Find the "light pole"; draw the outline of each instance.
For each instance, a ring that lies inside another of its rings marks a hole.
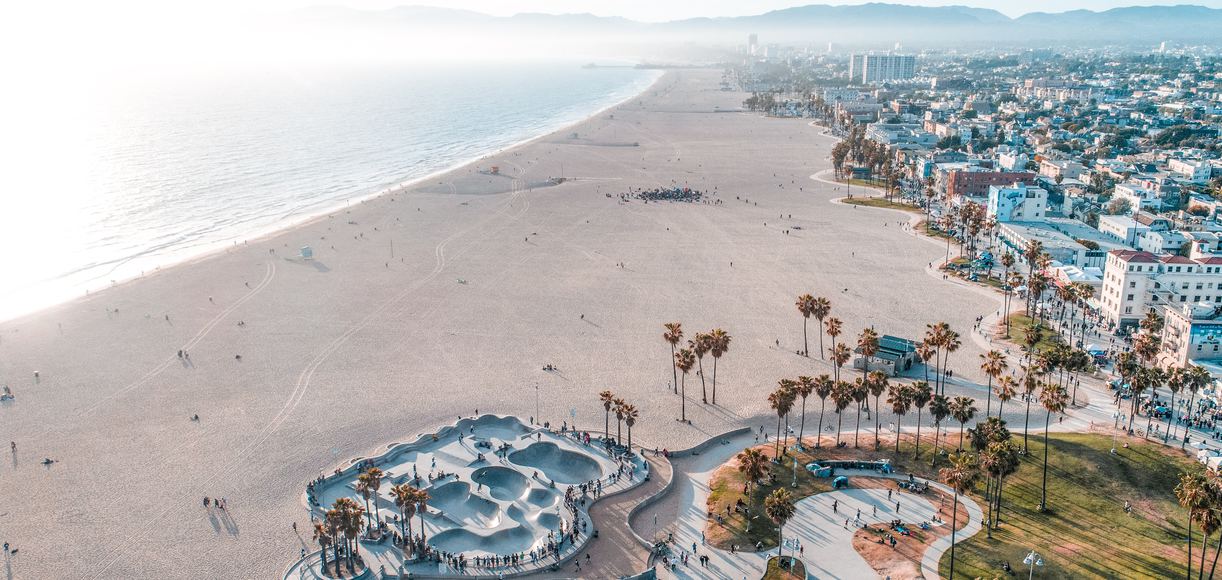
[[[539,415],[539,387],[538,383],[535,384],[536,402],[536,411],[535,418],[536,422],[541,422],[541,418]]]
[[[1033,573],[1034,567],[1044,565],[1042,558],[1033,550],[1024,558],[1023,563],[1029,565],[1029,580],[1033,577]]]

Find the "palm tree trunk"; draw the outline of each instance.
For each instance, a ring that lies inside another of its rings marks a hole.
[[[632,442],[631,433],[632,429],[631,425],[629,425],[627,430],[628,440],[628,450],[630,454],[631,452],[632,446]]]
[[[1195,391],[1190,391],[1190,399],[1187,407],[1188,417],[1190,421],[1192,414],[1192,405],[1194,401]],[[1189,432],[1189,425],[1186,420],[1185,431],[1185,436],[1181,440],[1181,450],[1185,447],[1187,440],[1187,435]]]
[[[859,448],[858,444],[860,429],[861,407],[861,403],[858,403],[857,412],[857,418],[855,434],[854,443],[854,448]]]
[[[839,447],[841,438],[841,427],[842,413],[839,411],[837,411],[837,427],[836,444],[837,448]]]
[[[716,405],[716,396],[717,374],[717,366],[719,357],[714,356],[713,362],[713,367],[712,390],[712,404]]]
[[[821,448],[821,443],[822,425],[824,418],[825,403],[825,399],[821,399],[821,403],[820,416],[818,427],[818,431],[816,439],[816,449]]]
[[[995,499],[995,508],[993,511],[993,518],[991,523],[994,529],[999,528],[1001,509],[1002,492],[1004,480],[1004,476],[999,476]]]
[[[900,452],[900,442],[901,426],[902,416],[897,414],[896,433],[895,432],[896,446],[896,451],[897,460]]]
[[[609,409],[605,409],[605,434],[607,439],[610,439],[609,434]]]
[[[1186,580],[1191,580],[1192,548],[1192,537],[1191,533],[1192,527],[1192,517],[1194,514],[1194,510],[1190,509],[1189,511],[1187,523],[1188,539],[1188,547],[1187,570]]]
[[[618,414],[617,416],[617,433],[616,442],[617,446],[622,440],[622,421],[618,419]]]
[[[873,413],[876,421],[875,442],[875,451],[880,450],[880,429],[881,413],[879,405],[880,396],[876,396],[876,404]]]
[[[992,532],[992,519],[993,515],[992,511],[994,503],[994,498],[993,494],[994,488],[993,483],[994,479],[990,474],[986,478],[986,488],[985,497],[988,507],[987,516],[985,522],[986,536],[988,539],[992,539],[991,530]]]
[[[821,360],[826,358],[824,353],[823,342],[823,333],[824,335],[822,322],[820,319],[819,347],[820,348]]]
[[[920,427],[921,429],[921,409],[922,408],[918,407],[918,418],[916,435],[915,442],[915,447],[914,460],[919,460]]]
[[[1213,579],[1219,557],[1219,552],[1222,552],[1222,541],[1221,539],[1215,549],[1215,555],[1212,561],[1211,568],[1209,576],[1210,580]]]
[[[681,396],[681,421],[686,422],[685,405],[686,399],[685,382],[686,376],[686,372],[682,379],[681,386],[682,391]]]
[[[991,387],[993,379],[993,375],[989,373],[986,394],[986,419],[990,417],[991,413],[991,396],[992,392]]]
[[[804,343],[803,356],[809,356],[808,348],[807,327],[808,318],[804,317],[803,320],[803,333]]]
[[[955,554],[955,547],[957,531],[957,517],[958,495],[957,490],[954,495],[954,499],[952,515],[952,538],[950,564],[950,570],[947,578],[954,579]]]
[[[1203,574],[1205,558],[1208,546],[1208,535],[1203,533],[1201,553],[1200,558],[1198,576],[1198,580],[1203,580]]]
[[[702,363],[703,357],[698,357],[698,371],[700,375],[702,386],[702,402],[706,404],[708,403],[708,400],[706,386]]]
[[[779,463],[780,451],[780,438],[781,430],[782,416],[778,415],[778,425],[776,438],[774,442],[774,459]]]
[[[672,385],[674,389],[674,393],[678,395],[678,383],[677,366],[675,360],[675,345],[671,343],[672,354],[671,359],[672,365],[673,381]]]
[[[803,396],[802,401],[800,427],[799,437],[797,442],[799,448],[804,448],[803,439],[804,435],[805,410],[806,406],[807,398]]]
[[[1028,452],[1028,434],[1029,416],[1032,394],[1028,393],[1026,397],[1027,401],[1025,418],[1024,429],[1023,452],[1025,456]]]
[[[1046,412],[1044,445],[1041,499],[1039,506],[1039,511],[1047,511],[1047,505],[1046,501],[1047,495],[1048,452],[1049,444],[1049,426],[1051,411]]]
[[[963,443],[965,428],[965,422],[961,422],[961,434],[958,447],[958,451],[962,451],[963,447]]]
[[[937,457],[939,450],[940,422],[935,422],[934,426],[935,430],[935,439],[934,443],[935,449],[932,455],[931,466],[935,466]]]
[[[1164,437],[1164,445],[1168,442],[1172,427],[1172,421],[1174,414],[1175,404],[1175,393],[1173,390],[1171,394],[1171,399],[1167,421],[1167,428]]]

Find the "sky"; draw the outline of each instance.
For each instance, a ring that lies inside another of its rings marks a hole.
[[[239,5],[252,6],[262,5],[273,10],[313,4],[331,4],[374,9],[407,4],[433,5],[467,9],[494,15],[509,15],[521,12],[571,13],[586,12],[602,16],[620,16],[636,20],[653,22],[703,16],[732,16],[757,14],[781,8],[811,4],[862,4],[869,0],[440,0],[216,0],[213,4],[232,2]],[[1028,12],[1059,12],[1076,9],[1103,10],[1120,6],[1170,4],[1193,4],[1222,9],[1222,0],[931,0],[884,0],[890,3],[927,6],[960,5],[994,9],[1014,18]]]

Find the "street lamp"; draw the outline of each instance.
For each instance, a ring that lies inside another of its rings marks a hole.
[[[534,384],[536,396],[536,408],[535,419],[537,423],[542,421],[539,412],[539,387],[538,383]]]
[[[1033,550],[1024,558],[1023,563],[1029,565],[1029,580],[1033,577],[1033,573],[1034,567],[1044,565],[1042,558]]]

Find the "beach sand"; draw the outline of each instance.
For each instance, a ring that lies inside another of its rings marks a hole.
[[[0,325],[0,382],[11,385],[18,398],[0,408],[0,442],[17,441],[17,453],[0,456],[0,537],[21,551],[0,566],[2,578],[274,578],[311,543],[302,493],[307,479],[473,412],[535,416],[536,386],[542,419],[600,429],[604,416],[596,393],[608,388],[642,411],[632,439],[650,446],[681,448],[737,426],[775,424],[765,396],[782,377],[831,372],[826,362],[799,357],[803,328],[793,300],[804,291],[829,297],[850,341],[867,324],[884,333],[919,339],[926,323],[944,319],[964,334],[963,347],[950,357],[957,376],[977,377],[979,347],[967,337],[975,317],[997,308],[997,300],[943,281],[924,271],[945,249],[900,230],[901,214],[829,203],[842,193],[809,177],[827,166],[832,139],[802,119],[769,119],[737,111],[745,94],[719,91],[720,71],[671,71],[644,94],[585,122],[401,192],[360,203],[302,226]],[[720,326],[734,337],[718,367],[718,406],[702,405],[700,377],[687,377],[689,425],[681,424],[662,323],[681,320],[688,334]],[[619,193],[675,183],[712,191],[722,204],[620,202]],[[201,506],[203,496],[226,498],[233,521],[217,522]],[[295,257],[307,243],[315,250],[312,262]],[[818,326],[811,320],[811,350],[818,346]],[[570,179],[560,185],[540,186],[560,174]],[[479,174],[495,164],[506,177]]]

